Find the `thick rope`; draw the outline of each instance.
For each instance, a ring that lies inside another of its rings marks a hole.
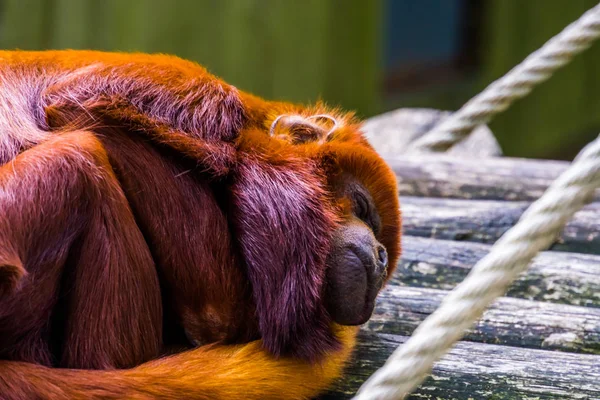
[[[530,55],[520,64],[515,67],[504,76],[491,84],[482,92],[473,98],[460,109],[412,144],[411,150],[423,152],[441,152],[445,151],[468,136],[475,127],[489,122],[492,117],[508,108],[513,102],[527,95],[537,85],[546,80],[557,70],[568,63],[576,55],[589,47],[594,41],[600,37],[600,4],[585,13],[581,18],[567,27],[538,50]]]
[[[538,252],[549,247],[554,241],[566,223],[592,196],[596,188],[600,186],[600,137],[583,149],[572,164],[522,216],[517,224],[503,235],[492,248],[489,254],[479,261],[462,283],[449,293],[438,309],[420,324],[410,339],[394,352],[383,367],[374,374],[360,389],[355,399],[401,399],[419,385],[429,373],[432,366],[452,346],[495,299],[504,294],[511,283],[521,273],[526,270],[529,263]]]
[[[573,163],[522,216],[517,224],[500,238],[492,248],[489,254],[479,261],[462,283],[449,293],[437,310],[421,323],[407,342],[393,353],[384,365],[363,384],[355,399],[402,399],[421,383],[429,374],[434,363],[443,356],[495,299],[504,294],[514,279],[525,270],[537,253],[551,245],[566,223],[591,197],[600,184],[600,137],[582,150]],[[587,48],[600,36],[600,4],[593,8],[513,69],[505,76],[492,84],[453,115],[414,144],[413,150],[422,151],[445,151],[466,137],[476,126],[488,122],[493,116],[509,107],[511,103],[529,93],[535,85],[549,78],[553,72],[570,61],[573,56]]]

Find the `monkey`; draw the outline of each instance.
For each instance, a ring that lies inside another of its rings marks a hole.
[[[320,393],[336,379],[350,356],[358,326],[367,321],[373,311],[377,295],[393,271],[400,254],[401,221],[395,175],[361,134],[360,123],[352,114],[318,103],[312,106],[265,100],[228,85],[197,64],[173,56],[64,50],[40,52],[0,51],[0,395],[6,399],[53,398],[280,398],[305,399]]]

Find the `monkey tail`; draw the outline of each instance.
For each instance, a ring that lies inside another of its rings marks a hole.
[[[275,359],[263,349],[260,341],[239,345],[209,345],[148,362],[131,369],[123,370],[90,370],[56,369],[28,363],[12,361],[0,361],[0,398],[7,400],[46,399],[192,399],[200,400],[217,399],[306,399],[315,396],[326,388],[340,375],[355,343],[356,327],[336,327],[336,334],[343,345],[339,350],[325,357],[321,363],[313,364],[302,360],[281,358]]]

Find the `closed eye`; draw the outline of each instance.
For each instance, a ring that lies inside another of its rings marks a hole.
[[[362,191],[356,190],[353,194],[354,213],[356,217],[360,219],[371,228],[374,234],[377,236],[381,228],[381,222],[378,214],[372,200],[365,195]]]
[[[363,193],[357,191],[355,194],[355,213],[357,217],[365,222],[369,219],[370,209],[369,201],[366,198]]]

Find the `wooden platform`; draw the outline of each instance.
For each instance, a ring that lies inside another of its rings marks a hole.
[[[577,214],[564,230],[552,248],[538,256],[530,268],[469,332],[465,338],[434,368],[432,376],[409,398],[414,399],[600,399],[600,191],[594,201]],[[398,177],[404,226],[403,255],[391,282],[381,294],[373,318],[361,329],[359,345],[345,377],[324,399],[350,398],[361,385],[437,306],[446,293],[462,280],[476,262],[488,252],[492,243],[513,225],[531,202],[541,195],[550,182],[568,167],[568,163],[504,158],[478,158],[435,155],[388,158]]]

